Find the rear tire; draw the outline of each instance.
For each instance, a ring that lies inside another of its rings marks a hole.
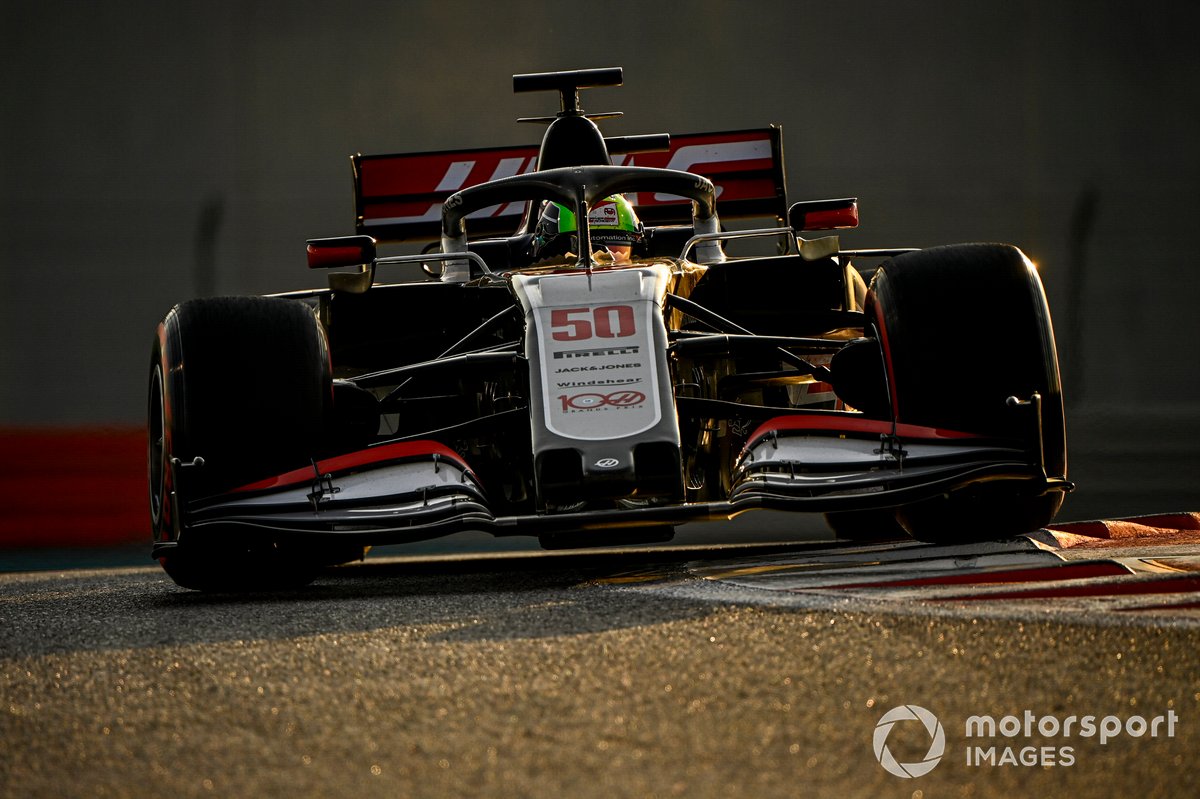
[[[224,590],[292,584],[314,570],[299,563],[319,561],[282,552],[277,542],[243,533],[214,535],[205,530],[188,528],[187,503],[229,490],[249,482],[310,464],[324,449],[332,394],[329,353],[323,329],[310,308],[295,300],[255,297],[195,299],[175,307],[160,325],[152,348],[148,415],[150,503],[151,521],[156,542],[178,542],[161,561],[168,574],[186,588]]]
[[[1032,263],[1014,246],[993,244],[967,244],[928,249],[895,257],[881,265],[871,283],[866,309],[883,345],[895,415],[899,422],[1021,440],[1032,453],[1041,452],[1047,476],[1066,477],[1067,455],[1062,393],[1051,319],[1041,281]],[[981,485],[897,509],[897,520],[915,539],[934,542],[977,541],[1023,533],[1045,526],[1060,509],[1065,494],[1059,490],[1047,492],[1021,483],[1001,482]],[[1035,392],[1041,396],[1042,429],[1039,441],[1030,418],[1008,406],[1009,396],[1028,401]]]

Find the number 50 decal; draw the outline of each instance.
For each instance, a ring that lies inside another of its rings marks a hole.
[[[551,317],[552,338],[557,341],[573,341],[594,338],[621,338],[635,335],[636,326],[633,308],[628,305],[612,305],[608,306],[552,309]]]

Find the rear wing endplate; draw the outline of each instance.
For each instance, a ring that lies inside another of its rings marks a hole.
[[[539,147],[529,146],[385,155],[356,155],[352,157],[357,233],[383,241],[425,241],[439,238],[442,202],[456,191],[493,180],[535,171]],[[781,126],[760,129],[671,136],[669,150],[612,156],[613,165],[665,168],[692,172],[708,178],[716,185],[720,218],[770,218],[781,227],[787,223],[787,204]],[[690,224],[691,203],[676,196],[643,192],[629,197],[646,225]],[[513,235],[522,221],[526,203],[518,202],[481,209],[468,216],[472,238]],[[616,154],[620,147],[609,147]]]

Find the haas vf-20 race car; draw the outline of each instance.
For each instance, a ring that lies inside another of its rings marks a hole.
[[[761,509],[823,513],[840,537],[862,538],[904,531],[923,542],[1006,537],[1046,525],[1068,492],[1063,401],[1050,316],[1037,270],[1019,249],[1003,244],[964,244],[917,250],[841,250],[838,237],[801,235],[858,225],[854,199],[786,203],[781,129],[605,138],[578,101],[583,88],[621,84],[620,68],[514,76],[515,91],[557,91],[562,109],[545,123],[541,146],[353,157],[357,234],[308,241],[308,266],[329,269],[329,288],[271,296],[193,299],[172,309],[157,329],[149,380],[150,500],[155,556],[178,584],[197,589],[238,589],[304,583],[324,566],[361,558],[365,547],[414,541],[469,530],[536,537],[548,548],[669,540],[678,525]],[[378,245],[430,241],[423,251],[381,256]],[[722,224],[734,220],[766,220],[734,231]],[[734,257],[738,244],[756,253]]]

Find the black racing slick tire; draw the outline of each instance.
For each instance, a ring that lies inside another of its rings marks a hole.
[[[1009,441],[1018,440],[1034,458],[1040,456],[1047,478],[1066,478],[1067,452],[1061,383],[1051,319],[1042,284],[1034,264],[1016,247],[998,244],[960,244],[902,254],[883,263],[871,281],[866,312],[882,344],[895,417],[901,423],[978,433]],[[972,486],[897,509],[897,520],[915,539],[936,542],[987,540],[1027,532],[1045,526],[1056,515],[1065,497],[1062,488],[1047,489],[1046,481],[1000,481]],[[1010,398],[1027,403],[1036,395],[1040,397],[1040,427],[1031,405],[1015,406]]]
[[[323,328],[310,308],[297,300],[257,297],[226,297],[191,300],[175,307],[158,327],[151,354],[148,406],[150,515],[155,542],[173,546],[160,548],[160,561],[168,574],[184,587],[203,589],[238,589],[294,583],[300,578],[299,558],[281,552],[278,543],[245,533],[189,528],[188,503],[305,465],[323,454],[333,393],[329,351]]]

